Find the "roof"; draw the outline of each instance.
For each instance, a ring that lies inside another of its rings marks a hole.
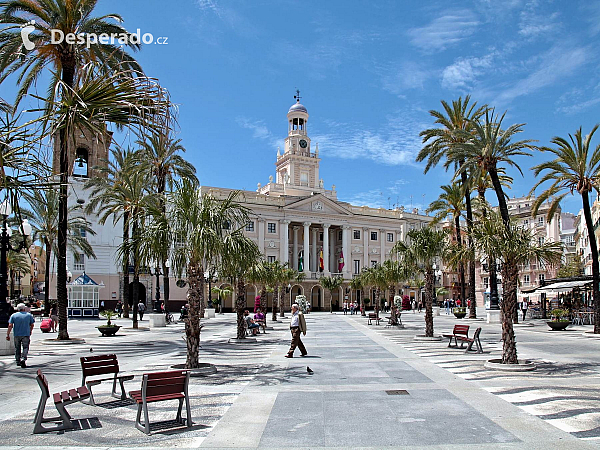
[[[569,291],[575,288],[581,287],[592,284],[592,280],[578,280],[576,281],[569,281],[553,283],[548,285],[539,287],[536,291],[539,292],[556,292]]]
[[[84,273],[74,280],[71,284],[72,285],[77,285],[96,286],[101,286],[92,279],[84,272]]]
[[[293,112],[303,112],[307,113],[307,110],[305,106],[298,102],[293,105],[290,108],[288,112],[288,113]]]

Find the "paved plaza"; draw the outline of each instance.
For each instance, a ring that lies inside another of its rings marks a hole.
[[[130,401],[115,400],[108,395],[110,387],[108,382],[94,389],[99,407],[75,403],[68,408],[76,423],[76,430],[33,435],[33,418],[40,394],[35,378],[36,369],[41,368],[48,378],[51,393],[81,385],[80,355],[117,353],[122,371],[138,375],[125,385],[128,390],[139,389],[141,373],[164,370],[186,360],[182,324],[148,330],[148,320],[141,321],[142,330],[132,330],[127,319],[116,321],[124,326],[118,336],[101,338],[94,327],[101,321],[72,320],[69,324],[71,336],[85,339],[85,344],[63,345],[42,342],[51,336],[35,330],[28,368],[17,367],[10,356],[0,357],[0,375],[4,387],[0,392],[0,446],[65,447],[290,448],[381,448],[385,447],[506,449],[593,448],[600,446],[600,340],[581,335],[592,326],[573,326],[565,332],[550,332],[542,320],[516,328],[519,357],[536,362],[536,372],[507,373],[484,368],[484,362],[501,355],[500,326],[477,321],[460,321],[444,314],[435,318],[436,334],[451,330],[454,323],[469,323],[472,330],[481,325],[484,353],[478,355],[447,347],[447,342],[416,342],[414,336],[423,332],[423,315],[406,312],[401,316],[405,329],[387,329],[384,324],[367,326],[367,319],[357,315],[318,313],[307,315],[308,334],[303,339],[310,356],[284,359],[289,343],[289,317],[279,321],[257,339],[257,343],[232,344],[227,341],[235,335],[235,317],[230,313],[203,321],[201,361],[215,364],[218,373],[190,379],[193,428],[171,428],[176,408],[175,403],[163,402],[150,405],[150,420],[158,422],[149,437],[135,428],[136,406]],[[50,399],[46,414],[56,415]],[[307,365],[315,372],[307,373]]]

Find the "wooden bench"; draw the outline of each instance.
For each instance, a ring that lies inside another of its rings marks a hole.
[[[100,355],[80,358],[82,370],[82,384],[88,387],[90,394],[90,405],[96,405],[92,391],[92,386],[98,385],[105,381],[113,381],[113,386],[111,395],[125,401],[127,397],[123,382],[134,379],[134,375],[119,375],[119,366],[116,354],[109,354],[107,355]],[[96,378],[86,381],[87,377],[93,377],[111,374],[114,376],[102,378]],[[116,384],[118,380],[122,391],[120,397],[116,392]]]
[[[44,418],[44,412],[47,400],[50,396],[47,378],[43,375],[42,371],[38,369],[36,379],[41,390],[41,397],[34,419],[34,434],[42,433],[52,431],[56,431],[74,428],[70,416],[65,407],[70,404],[81,401],[91,396],[90,391],[84,386],[79,387],[58,393],[53,394],[54,403],[59,413],[59,417]],[[53,422],[61,421],[61,424],[52,426],[43,426],[42,423]]]
[[[185,422],[188,428],[192,426],[191,413],[188,394],[189,376],[189,371],[185,370],[150,373],[144,374],[142,378],[142,386],[141,390],[129,392],[130,396],[137,402],[138,408],[135,427],[147,434],[150,434],[150,426],[148,412],[148,403],[171,400],[178,400],[179,404],[176,419],[179,424],[183,424]],[[184,400],[186,404],[186,419],[182,419],[182,408]],[[144,423],[141,422],[141,415],[143,411],[144,417]]]
[[[476,345],[476,352],[479,353],[483,353],[481,343],[479,338],[482,328],[478,327],[475,332],[472,338],[465,337],[459,336],[458,339],[461,340],[461,349],[462,347],[462,342],[467,342],[468,344],[467,348],[465,352],[466,353],[472,350],[473,343],[477,344]]]
[[[453,339],[455,340],[455,346],[458,346],[458,338],[468,338],[469,325],[454,325],[452,334],[443,334],[443,337],[449,337],[449,342],[448,347],[450,347]],[[463,342],[461,339],[461,348],[463,348]]]
[[[376,324],[379,325],[380,317],[375,313],[369,313],[368,316],[368,325],[371,325],[373,320],[376,321]]]

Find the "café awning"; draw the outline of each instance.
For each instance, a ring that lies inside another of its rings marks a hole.
[[[578,288],[593,284],[591,280],[578,280],[576,281],[570,281],[553,283],[548,285],[539,287],[534,291],[539,292],[544,292],[548,293],[555,292],[561,292],[570,291],[575,288]]]

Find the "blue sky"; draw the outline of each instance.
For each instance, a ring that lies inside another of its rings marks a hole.
[[[286,114],[297,86],[310,115],[308,130],[313,143],[319,142],[322,176],[328,189],[335,183],[339,199],[361,205],[422,207],[438,197],[440,184],[448,183],[451,176],[438,168],[423,176],[423,166],[413,161],[421,146],[419,132],[433,124],[427,111],[441,108],[440,99],[449,101],[468,94],[479,103],[486,103],[508,112],[505,124],[527,122],[522,138],[536,139],[545,146],[554,135],[566,136],[581,126],[586,134],[600,119],[600,73],[599,69],[600,3],[587,1],[478,0],[473,2],[423,1],[262,1],[180,0],[176,1],[102,0],[97,7],[97,13],[119,12],[126,28],[168,37],[168,45],[147,45],[136,55],[148,75],[158,78],[180,106],[180,134],[189,159],[196,165],[202,184],[251,190],[274,174],[275,155],[287,132]],[[526,194],[534,182],[529,167],[549,157],[542,154],[518,160],[526,176],[516,175],[510,197]],[[581,200],[572,197],[563,204],[563,210],[578,212]],[[0,95],[10,98],[12,87],[4,83]],[[594,143],[600,143],[600,132]]]

